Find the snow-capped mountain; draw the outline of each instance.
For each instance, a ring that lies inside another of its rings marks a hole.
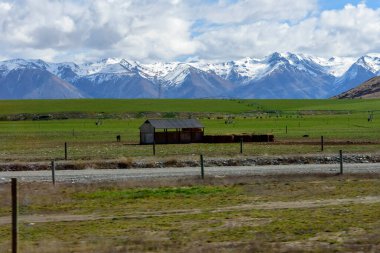
[[[336,81],[336,86],[332,92],[334,96],[349,90],[374,77],[380,75],[380,57],[376,55],[368,55],[361,57],[340,77]]]
[[[239,97],[246,98],[254,97],[257,98],[311,98],[328,97],[329,85],[334,81],[334,77],[325,71],[321,66],[316,64],[309,59],[298,56],[293,54],[283,55],[276,53],[265,59],[267,66],[260,76],[254,78],[246,85],[237,89],[234,94]]]
[[[180,97],[183,98],[198,98],[211,97],[216,98],[224,95],[229,92],[233,89],[233,84],[213,73],[206,72],[192,66],[188,64],[178,64],[177,67],[170,72],[162,78],[162,83],[163,93],[165,97],[172,98]]]
[[[18,59],[14,60],[6,61],[0,64],[0,99],[26,99],[49,98],[59,99],[64,98],[84,98],[80,90],[68,82],[60,78],[47,70],[48,64],[40,60],[34,61],[29,61]]]
[[[245,58],[245,59],[218,64],[202,63],[197,63],[198,67],[217,74],[223,78],[235,84],[235,90],[231,93],[226,95],[243,98],[320,98],[329,97],[331,89],[334,87],[335,80],[346,71],[355,60],[351,58],[333,58],[327,59],[304,55],[300,55],[289,53],[281,54],[277,52],[262,59]]]
[[[226,79],[240,83],[246,83],[255,80],[261,79],[268,75],[275,69],[283,65],[290,65],[299,70],[307,71],[312,75],[326,74],[338,77],[344,74],[355,61],[353,58],[338,58],[334,57],[327,59],[300,54],[284,53],[285,54],[275,53],[262,59],[249,58],[249,57],[240,60],[221,63],[213,63],[201,62],[195,63],[195,66],[209,72],[213,72]]]
[[[161,62],[145,64],[124,59],[112,58],[80,64],[71,62],[61,63],[50,63],[39,60],[28,60],[18,59],[0,62],[0,99],[38,98],[80,98],[84,97],[99,98],[208,98],[228,97],[249,98],[327,98],[348,90],[375,76],[380,75],[380,57],[372,54],[364,56],[357,59],[340,57],[324,58],[301,54],[285,53],[274,53],[261,59],[248,57],[238,60],[223,62],[209,62],[205,61],[189,62],[173,62],[165,63]]]

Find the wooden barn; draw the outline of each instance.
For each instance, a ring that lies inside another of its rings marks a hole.
[[[140,127],[140,144],[153,144],[154,141],[157,144],[172,144],[187,143],[202,142],[204,134],[204,127],[198,120],[194,119],[147,119]]]

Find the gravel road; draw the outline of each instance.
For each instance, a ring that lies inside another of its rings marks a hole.
[[[200,168],[194,167],[184,167],[180,168],[170,168],[124,169],[112,169],[96,170],[92,169],[80,170],[56,170],[56,182],[71,182],[73,183],[80,182],[114,181],[131,179],[138,180],[148,180],[164,178],[179,178],[193,176],[200,176]],[[338,173],[340,169],[339,164],[304,164],[302,165],[282,165],[260,166],[207,167],[204,168],[205,172],[205,176],[223,176],[232,175],[236,176],[253,175],[273,175],[296,174],[305,174],[328,173],[333,174]],[[0,183],[9,182],[12,177],[18,178],[21,181],[37,181],[41,182],[46,181],[51,181],[52,175],[51,171],[9,171],[7,172],[0,172]],[[365,173],[380,173],[380,163],[371,163],[365,164],[362,163],[358,164],[344,164],[344,174]]]

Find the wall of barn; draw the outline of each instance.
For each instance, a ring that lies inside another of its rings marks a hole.
[[[203,140],[203,132],[198,132],[178,131],[170,131],[166,132],[156,132],[155,135],[155,140],[157,144],[170,144],[185,143],[202,142]]]

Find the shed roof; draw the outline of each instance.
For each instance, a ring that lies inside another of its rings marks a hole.
[[[149,119],[144,122],[144,124],[146,123],[150,123],[154,128],[159,129],[166,129],[185,128],[203,128],[203,126],[198,120],[194,119]]]

